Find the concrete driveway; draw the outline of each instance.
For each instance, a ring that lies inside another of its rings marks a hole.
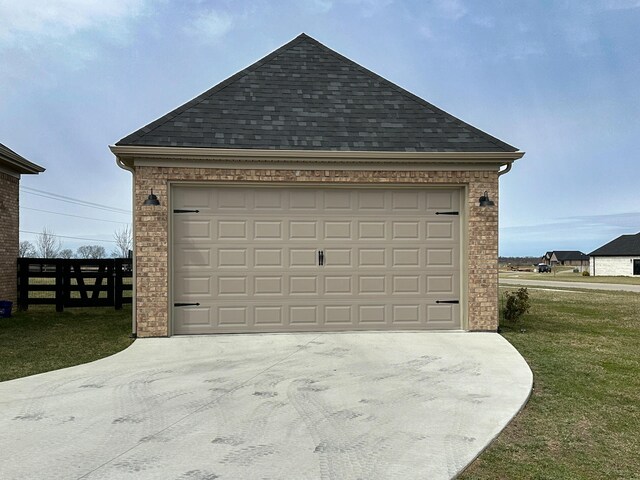
[[[122,353],[88,364],[0,384],[0,477],[4,479],[173,479],[177,480],[248,479],[450,479],[474,459],[524,405],[532,388],[532,372],[517,351],[497,333],[407,333],[377,333],[238,335],[139,340]]]

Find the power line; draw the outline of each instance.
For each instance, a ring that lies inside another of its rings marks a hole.
[[[45,210],[34,208],[21,206],[20,208],[30,210],[47,213],[72,217],[86,219],[95,220],[105,222],[120,224],[129,224],[130,222],[113,221],[91,217],[82,216],[58,212]]]
[[[104,240],[85,238],[81,237],[69,236],[47,233],[47,235],[52,235],[50,236],[65,238],[95,242],[102,242],[117,243],[116,241],[112,240]],[[42,232],[35,232],[31,231],[19,230],[19,232],[24,233],[26,233],[38,235],[42,234]]]
[[[58,194],[28,187],[21,187],[20,189],[25,193],[43,197],[74,204],[81,205],[87,207],[100,209],[125,214],[131,214],[131,211],[114,207],[108,205],[100,204]]]

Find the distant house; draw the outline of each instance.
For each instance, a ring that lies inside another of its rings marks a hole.
[[[603,276],[640,276],[640,233],[635,234],[623,235],[602,246],[594,251],[590,253],[590,271],[592,275]]]
[[[37,174],[44,171],[44,168],[27,160],[0,143],[0,209],[2,221],[0,232],[0,300],[16,301],[17,289],[17,262],[19,243],[19,183],[21,174]]]
[[[541,263],[545,263],[546,265],[555,266],[559,265],[564,266],[573,266],[578,267],[581,271],[589,266],[589,256],[579,251],[548,251],[541,259]]]

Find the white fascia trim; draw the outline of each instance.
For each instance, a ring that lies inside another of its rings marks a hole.
[[[492,164],[498,166],[509,164],[523,156],[525,152],[520,151],[514,152],[403,152],[292,150],[229,149],[177,147],[127,146],[119,146],[111,145],[110,149],[122,163],[131,167],[139,160],[151,160],[158,166],[177,160],[183,160],[217,162],[231,161],[235,162],[295,163],[316,163],[385,164],[392,165],[411,164],[415,165],[422,164]]]

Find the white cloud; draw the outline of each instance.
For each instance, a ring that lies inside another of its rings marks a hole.
[[[187,33],[205,40],[217,40],[222,37],[231,30],[234,22],[232,17],[225,13],[213,10],[209,10],[199,14],[194,20],[186,29]]]
[[[82,31],[99,29],[104,30],[127,19],[136,17],[145,11],[145,0],[23,0],[19,1],[7,0],[0,0],[0,47],[4,46],[9,47],[19,44],[31,44],[60,39]]]

